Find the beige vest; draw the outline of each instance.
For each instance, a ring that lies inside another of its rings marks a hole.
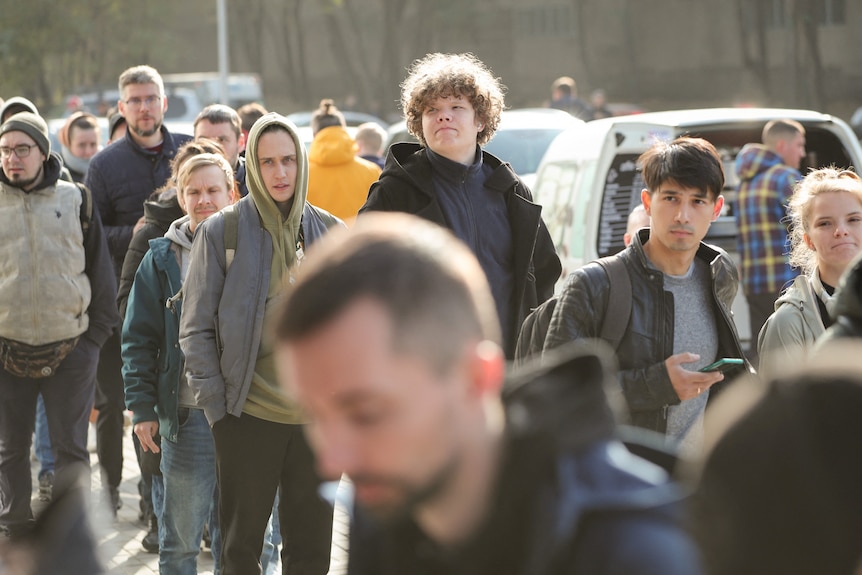
[[[85,271],[86,259],[80,218],[81,192],[74,184],[59,180],[56,185],[28,193],[0,183],[0,337],[32,345],[41,345],[79,336],[87,330],[89,321],[87,312],[91,299],[91,286]]]

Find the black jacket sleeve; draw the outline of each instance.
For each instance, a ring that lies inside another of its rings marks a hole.
[[[85,270],[91,285],[91,301],[88,309],[89,321],[89,328],[83,335],[101,347],[119,324],[119,317],[116,305],[116,295],[117,291],[114,270],[108,250],[105,234],[98,211],[94,210],[87,233],[84,238],[84,244],[86,259]]]

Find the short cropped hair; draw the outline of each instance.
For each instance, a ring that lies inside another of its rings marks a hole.
[[[386,310],[393,327],[392,345],[396,352],[414,355],[428,361],[428,365],[438,373],[447,373],[457,362],[467,342],[488,340],[500,343],[501,339],[498,315],[485,275],[471,250],[445,228],[406,213],[374,213],[359,217],[351,229],[333,229],[311,247],[276,321],[276,339],[289,342],[303,339],[334,320],[355,302],[368,299],[378,303]]]
[[[811,223],[810,218],[814,200],[822,194],[834,192],[851,192],[862,207],[862,178],[852,171],[831,166],[809,172],[806,176],[795,185],[793,193],[788,203],[788,217],[790,221],[790,236],[791,248],[789,260],[790,264],[801,269],[808,275],[815,270],[817,263],[816,253],[808,247],[804,240],[804,236],[809,233]]]
[[[422,130],[422,116],[431,101],[441,97],[460,96],[468,100],[474,109],[477,121],[484,126],[478,135],[478,144],[483,145],[489,141],[498,128],[502,111],[504,107],[504,87],[487,66],[472,54],[450,54],[434,53],[416,61],[412,64],[407,77],[401,85],[402,90],[401,103],[409,133],[416,137],[423,146],[427,145]]]
[[[201,121],[205,121],[215,125],[217,124],[230,123],[238,140],[242,133],[242,124],[238,113],[232,108],[226,105],[220,104],[211,104],[202,109],[196,118],[193,127],[195,130]]]
[[[660,141],[656,143],[639,157],[638,164],[641,168],[643,177],[648,190],[651,195],[668,181],[687,188],[694,188],[706,193],[715,201],[724,188],[725,176],[720,156],[714,146],[705,139],[682,136],[670,142]]]
[[[244,105],[239,108],[237,112],[241,120],[241,127],[244,132],[249,132],[254,123],[261,117],[267,114],[268,112],[265,107],[258,103],[253,102]]]
[[[367,122],[359,125],[353,139],[359,143],[363,143],[367,148],[378,152],[382,151],[383,145],[387,135],[386,130],[376,122]]]
[[[789,140],[799,134],[805,135],[805,129],[802,124],[794,120],[788,119],[778,119],[767,122],[762,131],[762,143],[773,149],[779,140]]]
[[[139,65],[125,70],[119,77],[118,87],[121,97],[126,86],[134,84],[153,84],[157,85],[159,96],[165,96],[164,84],[162,78],[156,69],[147,65]]]
[[[311,120],[312,134],[315,135],[321,130],[328,127],[337,126],[346,127],[346,122],[344,116],[335,105],[333,100],[329,99],[322,99],[318,108],[313,112]]]

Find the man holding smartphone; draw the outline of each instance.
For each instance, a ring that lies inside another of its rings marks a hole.
[[[721,248],[702,243],[711,223],[719,216],[725,199],[720,195],[725,181],[720,157],[712,144],[700,138],[681,137],[671,142],[658,142],[638,159],[646,186],[641,195],[644,209],[651,219],[650,227],[639,230],[625,250],[616,256],[624,262],[631,281],[632,303],[630,320],[617,349],[620,371],[618,376],[634,425],[664,433],[682,448],[698,450],[702,442],[702,415],[710,396],[719,390],[721,384],[749,368],[747,362],[729,371],[698,371],[721,358],[744,358],[730,309],[738,287],[738,273],[729,256]],[[570,274],[552,317],[545,343],[545,351],[576,339],[599,337],[605,317],[610,287],[608,277],[598,264],[590,264]]]

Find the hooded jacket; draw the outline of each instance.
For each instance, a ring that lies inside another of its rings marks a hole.
[[[671,383],[665,360],[673,354],[674,334],[674,297],[664,289],[664,274],[649,266],[643,246],[649,239],[649,229],[640,229],[626,249],[616,256],[624,261],[631,281],[632,305],[629,325],[616,350],[620,368],[618,378],[630,412],[633,425],[665,434],[667,426],[667,407],[681,402]],[[609,297],[608,276],[599,264],[591,263],[573,272],[568,278],[552,315],[544,348],[545,352],[571,341],[600,337]],[[719,248],[701,242],[695,257],[708,264],[712,281],[711,292],[718,333],[718,357],[745,358],[732,317],[731,306],[737,292],[738,280],[736,269],[727,253]],[[744,369],[729,373],[725,379],[710,388],[709,402],[713,400],[732,378],[751,367],[746,364]]]
[[[113,301],[116,296],[116,287],[100,221],[95,213],[84,236],[80,218],[83,192],[75,185],[59,179],[61,160],[56,154],[50,154],[43,165],[43,180],[37,187],[27,192],[11,185],[4,172],[0,169],[0,318],[0,336],[31,345],[47,344],[83,335],[100,347],[117,325],[117,314]]]
[[[179,429],[178,418],[178,390],[183,374],[183,358],[179,346],[179,320],[183,300],[171,301],[182,286],[180,260],[191,248],[192,242],[182,229],[190,219],[185,215],[171,224],[166,236],[149,240],[150,248],[141,261],[132,284],[122,330],[123,379],[125,386],[125,400],[127,408],[132,411],[134,424],[145,421],[159,421],[159,435],[176,443]]]
[[[826,330],[821,317],[815,291],[812,285],[812,279],[807,276],[801,275],[796,277],[792,286],[783,293],[775,303],[775,311],[767,320],[760,332],[758,339],[759,369],[764,371],[800,353],[805,355],[807,351]]]
[[[737,156],[734,164],[740,181],[736,213],[738,228],[737,244],[741,259],[741,278],[745,294],[777,294],[796,277],[797,271],[789,265],[787,255],[789,248],[787,229],[784,222],[787,215],[786,209],[795,184],[801,176],[797,170],[785,164],[779,155],[765,146],[758,144],[747,144]]]
[[[276,291],[287,279],[297,258],[296,245],[301,227],[306,245],[310,245],[325,233],[330,222],[342,224],[327,213],[307,203],[307,159],[305,149],[294,125],[282,116],[272,113],[257,121],[249,136],[246,167],[249,195],[206,219],[196,231],[188,273],[183,288],[183,311],[180,321],[180,344],[186,359],[186,372],[198,406],[203,408],[211,426],[228,414],[239,417],[244,410],[256,371],[260,371],[260,354],[264,332],[264,321],[277,297]],[[258,165],[257,147],[262,132],[275,125],[291,134],[297,151],[297,171],[292,205],[287,218],[283,217],[263,182]],[[226,211],[235,211],[237,219],[237,238],[234,258],[228,267],[224,239]]]
[[[533,202],[531,192],[507,164],[483,150],[482,162],[494,170],[485,182],[485,187],[504,193],[514,249],[513,258],[514,281],[512,301],[511,324],[503,333],[512,334],[504,344],[505,355],[511,359],[514,355],[519,328],[530,311],[553,295],[555,282],[561,277],[561,264],[550,235],[541,217],[542,207]],[[378,181],[372,185],[367,201],[360,211],[399,211],[414,214],[450,229],[434,189],[432,167],[424,148],[414,143],[398,143],[390,147],[385,168]]]
[[[356,143],[344,127],[330,126],[319,131],[312,140],[309,151],[309,174],[308,201],[345,220],[356,216],[368,197],[369,188],[377,179],[381,172],[380,168],[373,164],[356,156]]]
[[[152,192],[161,187],[168,181],[171,172],[170,163],[180,146],[192,138],[186,135],[173,134],[163,125],[161,129],[163,143],[160,152],[149,151],[136,143],[129,132],[121,139],[104,148],[91,159],[85,182],[90,189],[106,230],[109,250],[112,256],[118,283],[134,226],[143,214],[143,205]]]
[[[603,389],[611,375],[609,358],[585,352],[576,345],[550,353],[542,367],[512,375],[503,392],[506,421],[502,461],[490,489],[493,495],[487,516],[469,539],[456,547],[443,549],[422,532],[421,527],[411,518],[401,518],[390,524],[379,523],[356,506],[350,537],[349,575],[442,574],[580,575],[641,574],[653,573],[697,575],[700,571],[697,550],[679,522],[683,495],[660,468],[630,453],[619,439]]]

